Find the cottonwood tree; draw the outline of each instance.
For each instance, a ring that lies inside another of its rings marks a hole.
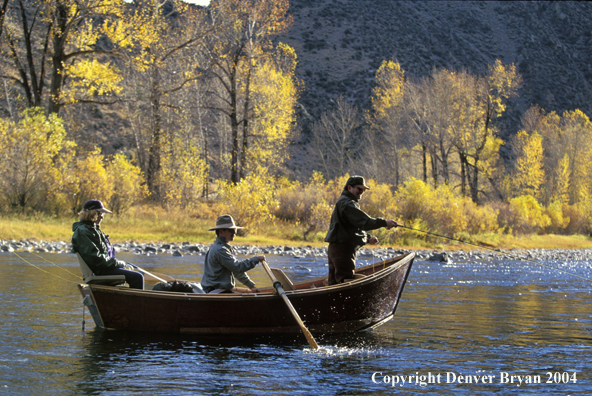
[[[501,116],[506,108],[505,101],[509,98],[517,95],[518,91],[522,84],[522,80],[514,65],[505,66],[497,59],[495,64],[489,67],[488,72],[485,76],[479,78],[469,94],[473,105],[467,110],[468,114],[465,118],[468,122],[462,130],[461,138],[456,140],[456,148],[460,158],[461,166],[461,180],[463,188],[467,186],[470,192],[470,197],[475,203],[479,203],[479,195],[481,191],[480,182],[480,176],[483,175],[493,183],[490,177],[495,167],[499,154],[499,148],[502,143],[498,136],[498,131],[491,121]]]
[[[384,61],[377,71],[375,76],[376,84],[372,92],[372,111],[367,113],[367,120],[368,126],[365,145],[367,176],[376,180],[390,182],[396,188],[401,181],[402,164],[401,157],[409,146],[410,139],[409,126],[404,100],[407,91],[404,71],[397,62],[389,61]]]
[[[536,131],[529,135],[526,131],[519,131],[512,141],[512,149],[516,156],[514,167],[514,171],[512,174],[514,196],[529,195],[538,200],[541,198],[541,187],[544,183],[545,175],[543,164],[543,153],[542,136]]]
[[[433,71],[431,76],[420,81],[421,87],[408,90],[409,96],[413,93],[419,94],[419,98],[409,98],[409,116],[421,141],[422,148],[429,154],[434,188],[438,186],[440,177],[444,184],[450,184],[453,170],[452,155],[456,153],[458,144],[469,120],[471,105],[471,89],[474,85],[474,77],[464,71],[458,72],[442,69]]]
[[[333,109],[323,113],[318,121],[314,122],[311,127],[313,135],[312,142],[312,149],[323,165],[324,173],[329,180],[343,175],[349,171],[354,162],[355,157],[360,145],[360,141],[357,137],[357,132],[361,122],[361,118],[358,109],[346,101],[343,97],[339,97],[334,103]]]
[[[561,138],[565,154],[569,160],[569,182],[568,193],[571,204],[574,204],[588,201],[591,197],[592,191],[592,124],[587,115],[576,109],[577,110],[564,112],[561,123]]]
[[[569,197],[567,191],[567,187],[569,183],[569,160],[566,155],[561,139],[561,117],[554,112],[547,113],[538,106],[533,106],[524,113],[521,119],[521,130],[530,135],[537,133],[542,137],[544,150],[543,153],[543,171],[545,175],[544,186],[541,192],[542,196],[540,198],[545,205],[558,200],[565,204],[569,204]]]
[[[200,44],[204,34],[203,17],[201,10],[189,7],[185,2],[178,0],[163,2],[154,0],[136,1],[125,17],[126,22],[110,32],[109,36],[112,41],[122,48],[126,49],[125,60],[128,67],[125,82],[127,83],[125,100],[129,114],[132,119],[132,129],[138,155],[138,161],[145,174],[149,190],[154,199],[162,199],[164,193],[158,180],[162,166],[161,161],[166,139],[174,140],[174,132],[187,127],[187,117],[178,116],[189,103],[181,100],[183,91],[190,88],[191,84],[202,77],[196,70],[198,66],[196,59],[193,55]],[[169,152],[173,146],[168,145]]]
[[[288,144],[296,118],[295,109],[299,91],[299,87],[295,79],[296,55],[294,49],[280,42],[275,53],[269,53],[261,59],[257,67],[253,70],[252,87],[253,117],[249,124],[249,133],[243,136],[243,142],[241,154],[243,168],[247,171],[267,171],[273,174],[278,172],[281,166],[288,157]]]
[[[26,212],[31,209],[40,210],[47,209],[56,198],[57,200],[60,190],[66,181],[68,167],[73,154],[75,143],[67,139],[67,135],[60,118],[54,114],[46,116],[41,108],[31,108],[23,111],[18,122],[8,119],[0,118],[0,171],[2,175],[0,182],[0,203],[4,203],[7,207],[18,212]]]
[[[292,21],[291,17],[287,14],[289,6],[288,0],[213,0],[209,7],[209,24],[212,28],[212,32],[206,36],[206,44],[202,49],[207,57],[208,64],[199,70],[216,82],[209,91],[210,99],[208,108],[224,115],[228,122],[231,136],[230,159],[230,181],[235,184],[244,176],[247,169],[245,155],[248,150],[251,133],[251,122],[255,116],[253,96],[253,79],[255,71],[265,54],[273,49],[272,37],[285,31]]]
[[[104,104],[114,103],[114,96],[119,92],[117,71],[109,61],[113,49],[97,45],[100,38],[117,23],[121,23],[121,16],[126,3],[122,0],[41,0],[37,1],[15,0],[6,9],[2,34],[1,77],[10,84],[7,89],[12,93],[8,97],[19,107],[45,107],[48,113],[59,113],[63,106],[84,102]]]
[[[533,107],[526,112],[522,120],[522,124],[525,130],[536,132],[542,136],[544,149],[545,195],[542,200],[547,204],[557,200],[567,204],[577,204],[589,200],[592,187],[592,179],[590,175],[592,171],[592,124],[588,116],[579,110],[567,111],[560,116],[554,112],[548,113],[537,107]]]

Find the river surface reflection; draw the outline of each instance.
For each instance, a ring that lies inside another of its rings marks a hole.
[[[0,253],[0,395],[378,395],[399,392],[406,394],[474,395],[479,394],[592,394],[592,282],[528,262],[502,261],[470,262],[447,264],[416,260],[394,319],[374,331],[342,335],[314,335],[322,349],[313,353],[302,335],[284,336],[213,337],[105,331],[95,328],[88,312],[84,315],[76,283],[80,271],[74,255],[19,253]],[[118,257],[147,269],[181,279],[199,281],[203,268],[203,256],[176,257],[165,255],[144,257],[123,254]],[[270,266],[281,268],[295,281],[326,274],[326,259],[268,256]],[[592,265],[588,262],[544,262],[591,279]],[[263,268],[258,267],[249,273],[258,285],[270,285]]]

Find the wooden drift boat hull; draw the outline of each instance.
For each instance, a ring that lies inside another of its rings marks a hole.
[[[255,333],[264,334],[297,333],[301,331],[283,300],[272,288],[261,289],[261,294],[197,294],[130,289],[125,287],[80,284],[79,289],[84,299],[83,303],[89,308],[97,326],[108,329],[170,332],[177,333],[182,332],[208,334],[235,334]],[[288,298],[309,330],[314,333],[334,333],[356,331],[377,327],[393,317],[414,259],[414,252],[357,269],[356,273],[364,276],[349,282],[338,285],[324,286],[324,277],[294,284],[295,290],[285,292]]]

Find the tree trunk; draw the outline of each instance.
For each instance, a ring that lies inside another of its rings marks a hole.
[[[422,164],[423,178],[423,182],[426,183],[427,183],[428,178],[427,175],[427,149],[424,143],[422,143]]]
[[[247,160],[249,129],[249,124],[250,116],[249,112],[250,100],[250,92],[251,70],[250,66],[246,78],[245,99],[243,111],[243,140],[240,167],[240,172],[239,176],[241,179],[246,176]],[[252,65],[252,61],[249,61],[249,64]]]
[[[465,166],[466,161],[466,157],[461,153],[459,153],[460,162],[461,166],[461,195],[466,198],[466,176],[467,178],[466,171],[466,164]]]
[[[232,139],[231,158],[231,183],[236,184],[240,181],[239,166],[239,145],[240,147],[239,135],[238,106],[236,76],[236,70],[234,70],[232,74],[230,83],[232,87],[229,92],[230,96],[230,119]]]
[[[58,114],[60,110],[60,104],[61,90],[63,81],[65,56],[65,35],[67,27],[68,13],[67,7],[59,3],[56,5],[55,18],[55,25],[56,23],[55,33],[53,39],[53,45],[54,53],[52,57],[52,64],[53,66],[50,89],[50,97],[48,105],[48,113],[54,113]]]
[[[162,119],[160,110],[160,100],[161,98],[158,83],[159,74],[157,66],[152,68],[152,82],[151,97],[150,101],[151,105],[152,126],[152,134],[151,145],[149,150],[148,169],[147,175],[146,175],[148,187],[151,194],[158,200],[161,198],[156,179],[161,166],[161,147]]]

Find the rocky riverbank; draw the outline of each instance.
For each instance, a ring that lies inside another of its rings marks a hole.
[[[555,261],[559,260],[580,261],[592,260],[592,249],[533,249],[523,250],[513,249],[501,250],[477,249],[469,251],[439,251],[422,249],[414,250],[417,255],[418,259],[446,262],[456,262],[474,260],[485,261],[506,258]],[[140,243],[129,241],[127,242],[114,244],[117,252],[127,252],[139,255],[151,255],[166,254],[180,257],[205,255],[211,244],[188,243]],[[327,251],[326,247],[308,247],[276,246],[234,245],[236,252],[239,256],[251,256],[261,254],[300,257],[326,257]],[[54,242],[30,240],[0,240],[0,252],[14,252],[25,251],[64,254],[71,254],[71,243],[62,241]],[[358,258],[365,259],[371,258],[382,259],[394,257],[412,251],[408,249],[398,249],[390,247],[377,247],[372,249],[363,247],[358,254]]]

